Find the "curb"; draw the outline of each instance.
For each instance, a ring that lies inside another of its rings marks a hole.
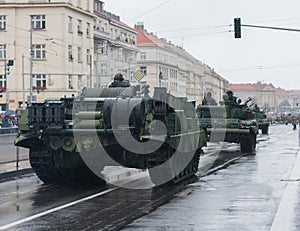
[[[16,179],[16,178],[21,176],[22,175],[29,174],[34,172],[32,168],[24,168],[26,169],[21,169],[17,171],[18,170],[2,173],[0,175],[0,184],[1,182],[5,182],[7,181]]]

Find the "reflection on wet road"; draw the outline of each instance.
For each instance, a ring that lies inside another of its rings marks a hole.
[[[115,230],[123,228],[127,230],[264,230],[270,229],[286,184],[283,180],[288,177],[294,160],[299,148],[298,134],[289,127],[280,125],[271,127],[271,136],[259,136],[258,141],[256,155],[246,156],[235,160],[235,164],[199,179],[196,177],[175,185],[166,185],[152,189],[142,190],[125,189],[110,185],[104,186],[88,186],[84,185],[74,186],[43,185],[33,174],[14,181],[5,182],[0,184],[0,230],[6,228],[13,230]],[[206,155],[201,159],[199,175],[203,174],[210,167],[221,163],[224,159],[228,160],[240,155],[239,145],[224,143],[221,147],[215,144],[211,144],[205,149]],[[119,174],[113,175],[116,169],[106,168],[106,174],[111,182],[116,182],[120,185],[124,184],[152,186],[147,172],[133,171],[129,173],[123,169],[118,170]]]
[[[299,143],[298,131],[292,131],[291,126],[272,126],[269,138],[265,137],[259,137],[260,141],[257,145],[256,155],[243,157],[233,165],[214,174],[204,177],[198,182],[188,186],[191,190],[188,196],[176,198],[166,205],[162,206],[152,213],[139,219],[127,226],[126,230],[252,230],[270,230],[286,185],[284,179],[288,178],[296,156],[299,149]]]

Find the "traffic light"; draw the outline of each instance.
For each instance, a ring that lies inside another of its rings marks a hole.
[[[13,66],[14,64],[14,60],[8,60],[7,66]]]
[[[239,18],[234,18],[234,34],[235,38],[241,38],[241,19]]]
[[[9,65],[6,69],[6,75],[9,75],[10,73],[10,69]]]

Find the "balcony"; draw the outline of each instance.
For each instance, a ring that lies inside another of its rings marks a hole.
[[[33,90],[42,91],[43,91],[47,88],[44,86],[33,86]]]
[[[105,29],[98,26],[94,26],[94,35],[96,38],[109,39],[110,39],[110,33],[106,32]]]
[[[116,39],[111,42],[111,44],[112,46],[117,47],[123,48],[134,51],[137,51],[137,48],[135,40],[129,39],[131,38],[126,38],[124,39],[119,36],[115,38]]]

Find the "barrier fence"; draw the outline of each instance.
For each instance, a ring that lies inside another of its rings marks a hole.
[[[18,128],[16,127],[9,127],[7,128],[0,128],[0,134],[17,134],[18,132]]]

